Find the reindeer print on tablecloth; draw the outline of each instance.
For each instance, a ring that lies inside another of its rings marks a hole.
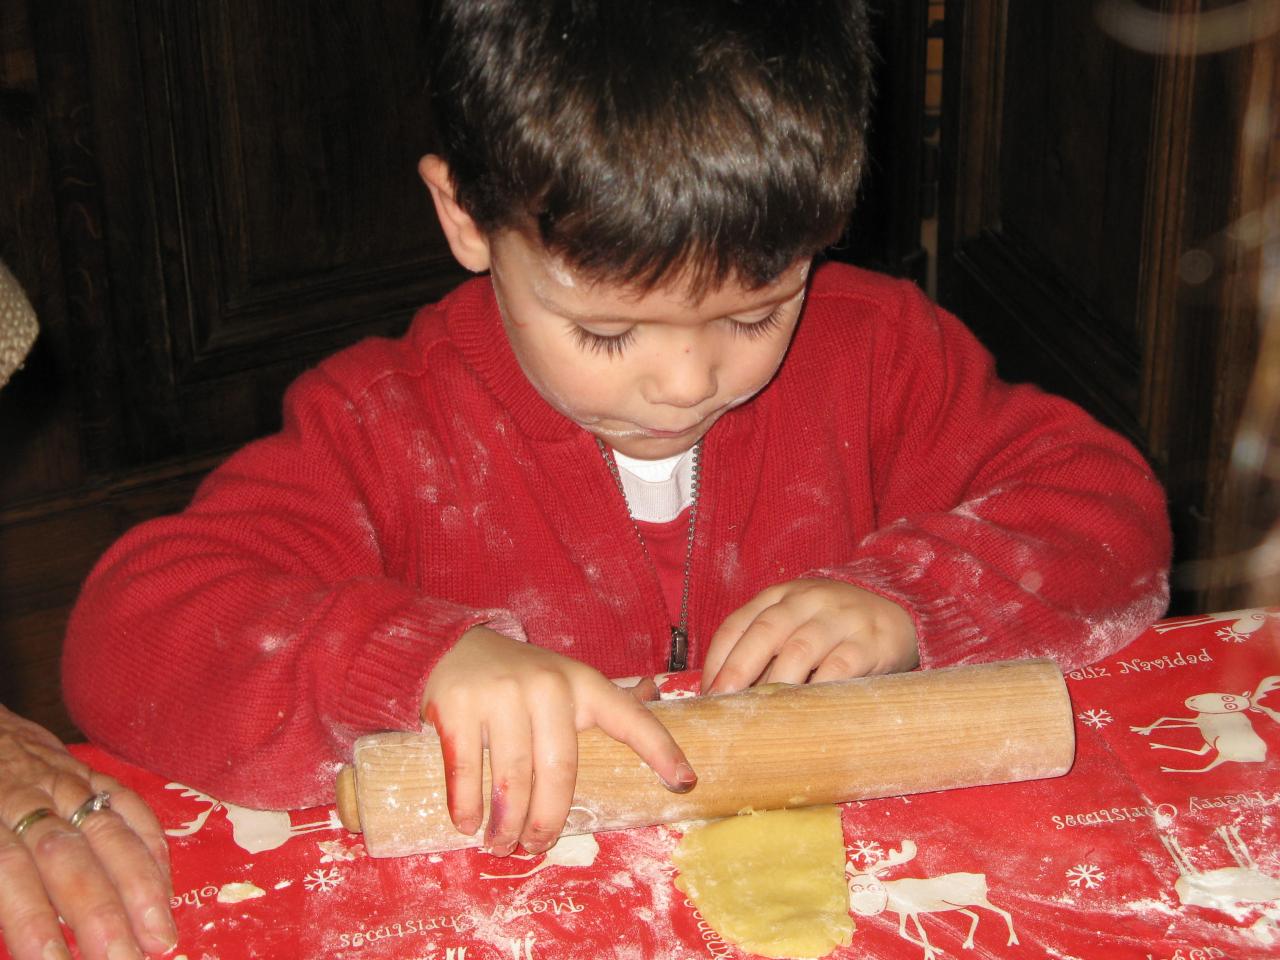
[[[1261,871],[1241,837],[1238,826],[1218,826],[1213,832],[1220,838],[1237,865],[1198,871],[1173,835],[1162,831],[1158,836],[1178,869],[1179,877],[1173,886],[1183,906],[1196,906],[1220,911],[1241,922],[1253,911],[1260,910],[1262,914],[1250,929],[1255,939],[1264,944],[1272,943],[1275,939],[1276,919],[1280,917],[1280,879]]]
[[[569,867],[588,867],[594,864],[599,852],[599,846],[595,836],[589,834],[561,836],[552,847],[546,851],[544,859],[530,870],[523,872],[508,874],[494,874],[482,872],[479,876],[483,879],[499,879],[506,880],[526,878],[544,869],[558,866]],[[511,854],[511,859],[533,860],[537,855]]]
[[[221,809],[232,826],[233,840],[240,848],[251,854],[277,849],[296,836],[319,831],[343,831],[335,810],[330,812],[326,820],[294,825],[289,811],[256,810],[221,801],[179,783],[166,784],[166,789],[181,791],[181,796],[208,805],[197,816],[178,827],[165,830],[166,835],[172,837],[187,837],[199,832],[214,811]]]
[[[1263,713],[1273,721],[1280,722],[1280,713],[1260,703],[1261,699],[1280,685],[1280,676],[1270,676],[1263,679],[1252,694],[1247,692],[1240,694],[1209,692],[1187,698],[1183,704],[1195,714],[1190,717],[1162,717],[1147,726],[1131,726],[1131,731],[1146,737],[1158,729],[1197,729],[1203,742],[1199,747],[1187,747],[1155,742],[1148,744],[1153,749],[1171,750],[1199,756],[1214,753],[1208,765],[1198,768],[1160,767],[1166,773],[1204,773],[1226,762],[1254,763],[1263,762],[1267,755],[1267,744],[1257,733],[1247,712]]]
[[[972,950],[980,916],[970,907],[980,907],[1000,915],[1008,927],[1007,945],[1018,945],[1011,913],[990,902],[986,875],[958,872],[923,878],[883,879],[883,875],[893,867],[912,860],[917,852],[917,845],[911,839],[904,839],[900,848],[858,870],[851,863],[847,864],[850,908],[854,913],[864,916],[874,916],[886,911],[897,912],[899,922],[899,936],[923,948],[923,960],[933,960],[944,951],[933,946],[920,919],[920,914],[956,911],[970,918],[972,922],[962,946]],[[920,939],[908,935],[906,926],[909,917]]]
[[[1222,624],[1214,634],[1224,641],[1243,642],[1248,639],[1270,619],[1274,620],[1280,618],[1280,614],[1262,609],[1243,609],[1237,610],[1168,619],[1154,625],[1153,629],[1158,635],[1181,629],[1203,626],[1214,623]]]

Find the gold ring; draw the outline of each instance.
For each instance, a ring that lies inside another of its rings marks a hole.
[[[33,825],[46,817],[55,815],[55,811],[52,808],[43,807],[33,810],[17,822],[12,831],[16,837],[21,837],[26,830]]]
[[[68,821],[73,828],[79,828],[82,822],[91,814],[103,810],[110,809],[109,792],[101,791],[92,796],[82,804],[69,816]]]

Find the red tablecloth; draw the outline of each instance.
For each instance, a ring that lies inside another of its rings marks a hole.
[[[856,912],[853,944],[834,957],[925,958],[941,953],[986,957],[1170,960],[1280,956],[1280,614],[1250,610],[1163,621],[1118,655],[1068,677],[1078,730],[1077,760],[1071,774],[1059,779],[849,804],[842,810],[851,885],[879,882],[872,916]],[[344,832],[329,807],[281,814],[258,812],[219,802],[83,747],[79,755],[136,788],[152,804],[171,836],[179,955],[194,960],[260,958],[419,958],[423,960],[511,960],[736,957],[740,952],[720,941],[673,885],[669,855],[680,829],[663,827],[566,839],[546,856],[497,859],[472,850],[383,861],[365,856],[359,836]],[[664,694],[690,689],[693,678],[667,678]]]

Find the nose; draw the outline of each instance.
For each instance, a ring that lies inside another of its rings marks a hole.
[[[686,343],[666,349],[656,357],[646,393],[646,399],[652,403],[684,408],[694,408],[715,396],[718,387],[715,366],[710,357],[696,345]]]

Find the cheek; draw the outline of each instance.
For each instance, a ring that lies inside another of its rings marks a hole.
[[[779,344],[772,341],[765,343],[739,343],[731,353],[728,363],[723,364],[721,369],[727,372],[722,378],[723,391],[739,401],[747,399],[765,386],[777,371],[785,355],[788,340]]]
[[[608,406],[609,386],[617,380],[606,371],[601,371],[595,358],[584,356],[568,338],[539,337],[527,329],[508,329],[508,336],[521,367],[530,383],[553,407],[572,415],[591,415],[599,412],[597,407]]]

